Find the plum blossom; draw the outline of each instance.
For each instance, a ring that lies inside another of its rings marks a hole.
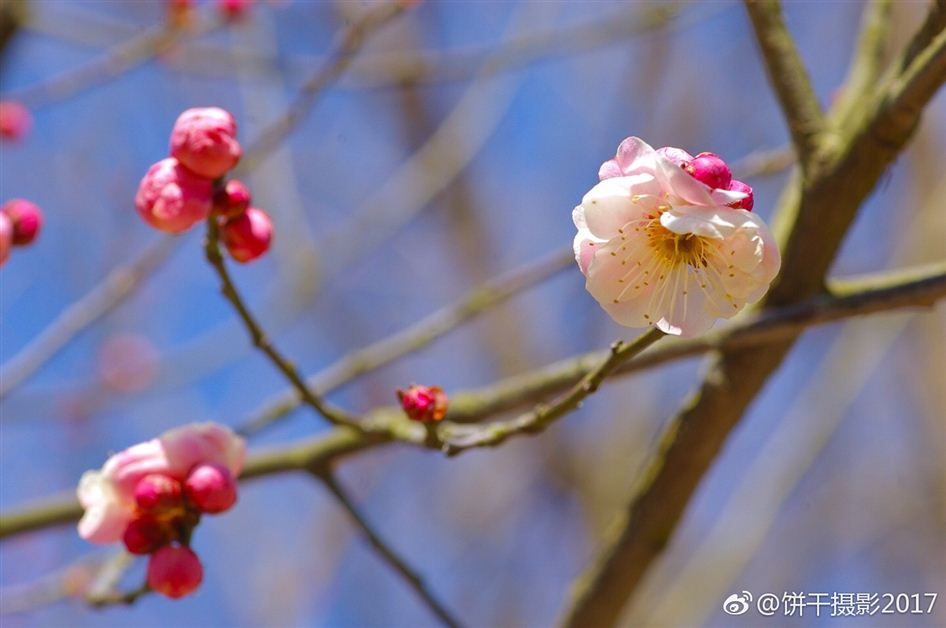
[[[599,171],[600,182],[586,194],[572,216],[578,231],[574,241],[576,260],[586,279],[586,288],[617,323],[631,327],[654,325],[669,335],[693,336],[708,330],[718,318],[731,318],[748,304],[761,299],[780,268],[780,254],[767,225],[753,213],[737,206],[751,198],[751,191],[712,188],[687,172],[687,153],[679,149],[655,150],[639,138],[629,137],[620,144],[615,158],[603,164]],[[701,167],[711,166],[714,183],[731,185],[722,169],[710,159],[702,159]]]
[[[212,423],[185,425],[166,432],[159,437],[133,446],[110,457],[100,470],[87,471],[80,480],[77,493],[79,501],[85,512],[78,525],[79,535],[93,543],[105,544],[121,541],[129,524],[143,514],[138,500],[145,491],[143,486],[139,492],[139,484],[144,480],[150,489],[157,484],[152,476],[165,476],[182,484],[186,482],[191,471],[203,464],[214,464],[224,466],[235,478],[239,475],[245,459],[245,441],[226,427]],[[182,509],[174,515],[185,517],[188,505],[182,503]]]
[[[28,133],[32,125],[32,116],[27,108],[22,103],[15,101],[5,100],[0,102],[0,138],[7,140],[20,140]]]
[[[209,179],[216,179],[224,175],[237,164],[242,155],[242,148],[236,139],[237,125],[232,114],[219,107],[190,108],[181,114],[176,121],[170,139],[170,154],[185,167],[197,175]]]

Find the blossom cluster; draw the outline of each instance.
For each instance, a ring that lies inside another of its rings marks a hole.
[[[14,247],[30,245],[36,238],[42,226],[43,216],[39,207],[32,202],[22,199],[12,199],[0,207],[0,266],[6,261]]]
[[[227,173],[235,167],[242,156],[242,148],[236,138],[237,126],[232,115],[220,107],[186,109],[177,119],[170,137],[170,156],[152,165],[140,183],[135,200],[136,208],[143,219],[154,228],[173,234],[183,233],[213,214],[218,221],[222,242],[233,259],[243,264],[262,256],[270,247],[273,232],[271,220],[264,210],[251,206],[252,197],[247,186],[237,179],[225,180]]]
[[[102,544],[122,542],[131,554],[150,555],[146,577],[150,588],[174,599],[192,593],[200,585],[203,575],[202,565],[190,545],[192,533],[204,514],[218,514],[230,509],[237,500],[237,478],[244,464],[246,442],[226,427],[211,423],[185,425],[167,432],[159,437],[133,446],[109,457],[101,469],[88,471],[81,477],[77,492],[84,513],[78,525],[79,536],[91,542]]]
[[[773,237],[765,223],[752,211],[754,203],[752,187],[733,178],[729,167],[718,155],[703,152],[694,157],[680,148],[666,147],[656,150],[635,136],[622,141],[614,158],[604,163],[599,170],[600,182],[589,191],[572,213],[577,232],[574,242],[575,258],[586,279],[586,288],[616,322],[633,328],[654,325],[669,335],[693,336],[708,330],[718,318],[729,318],[762,297],[780,269],[780,255]]]

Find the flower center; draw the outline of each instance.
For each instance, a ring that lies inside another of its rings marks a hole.
[[[707,245],[704,238],[693,234],[678,234],[667,229],[657,219],[651,221],[645,228],[649,245],[661,261],[670,267],[674,267],[682,263],[695,268],[705,267],[707,263],[706,259]]]

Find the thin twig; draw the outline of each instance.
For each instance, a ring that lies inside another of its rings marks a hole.
[[[832,108],[831,117],[835,120],[843,120],[849,117],[853,109],[866,101],[867,97],[876,85],[881,74],[887,50],[891,25],[892,0],[873,0],[865,6],[861,20],[860,33],[849,70],[836,102]]]
[[[425,347],[464,323],[487,311],[493,307],[567,268],[574,263],[574,254],[570,251],[555,253],[486,282],[470,291],[455,303],[438,310],[403,330],[351,353],[307,379],[307,387],[324,395],[366,374]],[[299,406],[299,396],[291,389],[264,403],[252,416],[241,430],[241,434],[253,434],[271,425]]]
[[[381,537],[353,503],[331,472],[325,470],[314,473],[315,477],[320,479],[361,530],[378,554],[412,589],[435,616],[446,626],[456,628],[462,625],[434,596],[417,572],[412,569]]]
[[[0,371],[0,400],[38,371],[79,333],[113,310],[132,294],[143,279],[155,272],[174,249],[177,242],[172,237],[162,236],[143,249],[139,257],[130,263],[113,269],[103,281],[68,307],[32,341],[17,354],[4,363]]]
[[[550,405],[541,403],[532,410],[511,421],[466,429],[461,426],[446,425],[439,432],[443,451],[450,457],[472,448],[495,447],[514,436],[540,433],[556,420],[579,408],[586,398],[596,392],[603,381],[623,364],[666,335],[657,328],[653,327],[630,343],[618,341],[613,344],[607,356],[591,370],[560,399]]]
[[[734,177],[741,180],[767,176],[777,174],[785,170],[795,163],[795,153],[791,144],[781,147],[757,150],[732,163],[731,167]]]
[[[758,319],[739,322],[720,332],[716,342],[694,344],[690,350],[671,349],[676,343],[668,339],[660,350],[644,353],[621,368],[613,375],[622,375],[633,371],[637,359],[650,366],[708,350],[729,351],[735,346],[763,345],[778,341],[785,333],[796,334],[803,328],[863,315],[931,305],[946,298],[946,262],[932,265],[832,282],[834,297],[824,296],[783,309],[770,310]],[[403,442],[426,448],[424,430],[406,430],[418,424],[405,420],[400,408],[380,408],[370,414],[376,418],[374,429],[361,431],[342,426],[322,435],[293,444],[256,451],[247,460],[240,481],[294,472],[309,472],[314,468],[323,468],[337,459],[392,442]],[[576,357],[524,376],[520,381],[535,380],[531,387],[522,385],[517,398],[511,378],[481,392],[451,394],[453,407],[447,420],[475,422],[525,403],[534,403],[534,397],[563,391],[589,373],[604,357],[600,352]],[[72,491],[0,513],[0,539],[77,521],[83,512]]]
[[[295,388],[302,401],[311,407],[333,424],[358,428],[358,418],[328,404],[309,388],[293,364],[282,355],[268,338],[264,330],[250,312],[236,288],[230,276],[219,248],[217,219],[215,215],[207,218],[207,232],[205,242],[205,256],[208,262],[215,270],[221,283],[221,290],[226,299],[233,305],[249,334],[254,346],[264,353],[276,367]]]
[[[768,75],[777,95],[803,170],[808,168],[818,148],[819,136],[823,130],[824,124],[821,108],[811,86],[809,78],[790,34],[784,22],[778,0],[745,0],[745,6],[748,13],[765,62]]]

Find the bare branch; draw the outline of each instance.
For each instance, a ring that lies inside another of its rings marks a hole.
[[[215,270],[221,283],[221,291],[225,298],[233,305],[249,334],[253,345],[263,352],[294,387],[302,401],[311,407],[334,425],[344,425],[357,428],[359,422],[358,418],[328,404],[309,388],[301,375],[292,363],[284,357],[269,339],[263,329],[250,312],[236,288],[227,270],[225,261],[219,249],[217,217],[212,214],[207,220],[207,233],[205,243],[205,256],[208,262]]]
[[[786,27],[777,0],[745,0],[745,5],[766,65],[766,69],[779,101],[803,169],[807,169],[818,148],[819,137],[823,130],[824,124],[821,108],[810,84],[809,78],[791,36]]]
[[[425,347],[457,327],[510,298],[569,267],[575,262],[571,250],[560,253],[556,253],[486,282],[468,293],[455,303],[438,310],[405,329],[349,354],[306,380],[309,388],[323,395],[335,390],[361,376]],[[252,434],[272,424],[299,406],[299,396],[293,391],[286,391],[263,404],[240,431],[244,434]]]
[[[446,626],[455,628],[461,626],[460,621],[453,616],[434,596],[417,572],[410,567],[382,538],[379,534],[359,511],[345,491],[341,487],[332,473],[328,471],[322,471],[314,474],[328,489],[353,520],[378,554],[411,588],[435,616]]]
[[[735,323],[708,342],[665,340],[658,350],[644,353],[620,367],[615,375],[623,375],[645,367],[710,350],[729,351],[732,347],[775,342],[786,334],[811,326],[858,316],[932,304],[946,298],[946,262],[928,266],[876,274],[830,283],[836,296],[823,296],[783,309],[775,309],[756,319]],[[400,442],[426,447],[424,431],[404,418],[399,408],[381,408],[371,413],[363,431],[340,427],[320,436],[294,444],[256,451],[248,459],[240,479],[244,481],[279,474],[320,470],[340,458],[389,443]],[[535,402],[535,398],[563,391],[589,373],[606,356],[596,352],[569,359],[533,373],[508,379],[491,388],[453,395],[453,407],[447,417],[451,424],[478,421],[518,406]],[[83,512],[73,494],[65,494],[19,507],[0,515],[0,539],[31,531],[74,522]]]
[[[498,446],[512,436],[540,433],[556,420],[579,408],[584,399],[596,392],[603,381],[623,364],[666,335],[654,326],[630,343],[615,342],[605,358],[586,374],[560,399],[550,405],[542,403],[529,412],[511,421],[466,430],[462,426],[446,425],[439,431],[443,451],[448,455],[452,456],[473,448]]]

